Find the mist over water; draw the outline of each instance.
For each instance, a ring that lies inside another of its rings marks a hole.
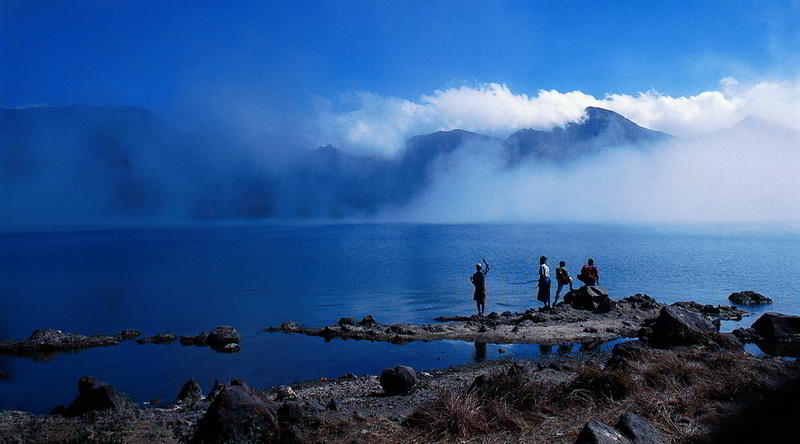
[[[796,184],[800,173],[800,140],[794,135],[769,126],[753,129],[744,126],[694,139],[674,139],[645,151],[630,146],[616,147],[576,161],[561,163],[526,163],[510,170],[504,163],[497,143],[469,143],[451,155],[438,159],[432,174],[433,182],[426,192],[406,208],[389,210],[381,216],[386,220],[459,223],[469,222],[537,221],[636,223],[775,223],[797,228],[800,221],[800,187]]]

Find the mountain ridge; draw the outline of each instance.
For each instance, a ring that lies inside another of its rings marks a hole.
[[[0,206],[4,220],[24,224],[33,219],[62,219],[71,223],[99,219],[167,217],[204,219],[272,218],[276,217],[335,218],[372,215],[387,207],[403,207],[425,192],[436,177],[438,160],[453,155],[471,144],[491,146],[503,157],[508,169],[527,162],[565,164],[579,158],[624,144],[641,148],[670,136],[640,127],[619,114],[599,108],[586,108],[586,118],[548,131],[522,129],[503,139],[460,129],[411,136],[395,159],[353,155],[329,145],[311,149],[294,149],[277,146],[249,146],[232,137],[210,135],[176,128],[145,108],[129,107],[74,106],[0,109],[0,172],[0,188],[5,198]]]

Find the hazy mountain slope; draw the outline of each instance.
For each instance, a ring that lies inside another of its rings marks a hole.
[[[504,140],[462,130],[443,131],[411,137],[395,159],[354,156],[328,145],[314,150],[275,146],[268,141],[256,146],[243,143],[233,134],[214,134],[180,130],[141,108],[72,106],[67,107],[0,110],[0,211],[3,225],[56,225],[64,223],[102,223],[115,221],[268,218],[335,218],[372,215],[387,207],[402,207],[424,193],[451,156],[476,150],[492,150],[505,157],[510,168],[525,162],[569,162],[575,158],[620,145],[644,146],[669,136],[640,127],[614,112],[588,107],[587,119],[548,131],[520,130]]]
[[[561,163],[566,163],[582,156],[593,154],[612,147],[629,146],[645,146],[668,139],[670,136],[664,133],[644,128],[615,112],[595,107],[587,107],[587,118],[580,122],[572,122],[563,127],[556,127],[548,131],[525,129],[516,132],[507,138],[503,143],[506,152],[507,160],[510,165],[515,165],[530,158]]]

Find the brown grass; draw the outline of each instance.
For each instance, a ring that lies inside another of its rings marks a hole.
[[[641,415],[664,433],[670,442],[702,442],[713,430],[743,406],[761,400],[765,392],[791,376],[799,377],[800,369],[797,365],[752,357],[741,353],[694,351],[645,350],[626,364],[625,371],[596,364],[579,366],[567,382],[546,386],[532,377],[532,373],[513,366],[507,371],[494,373],[481,378],[468,389],[441,392],[435,400],[418,408],[407,424],[425,435],[445,439],[449,437],[468,437],[486,434],[511,433],[526,443],[524,436],[563,436],[565,441],[573,440],[587,419],[598,418],[612,425],[622,413],[631,412]],[[492,440],[488,436],[479,440]]]

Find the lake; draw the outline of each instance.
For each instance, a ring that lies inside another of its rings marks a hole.
[[[145,337],[162,332],[191,335],[225,324],[236,326],[242,337],[240,354],[219,354],[208,348],[126,343],[117,346],[59,355],[43,362],[0,355],[0,367],[11,375],[0,383],[0,407],[43,412],[75,398],[78,378],[88,374],[111,383],[138,402],[159,398],[171,403],[184,381],[193,376],[207,391],[215,379],[244,378],[259,387],[321,377],[335,378],[345,373],[378,374],[385,366],[402,364],[423,370],[500,357],[534,358],[543,353],[579,353],[582,346],[486,345],[455,341],[399,345],[335,340],[326,344],[322,338],[264,333],[262,328],[290,320],[313,326],[327,325],[345,316],[357,318],[369,314],[382,323],[424,323],[443,315],[474,314],[470,277],[475,263],[485,256],[491,266],[487,311],[523,310],[541,305],[535,301],[533,284],[515,284],[533,279],[540,254],[548,257],[552,270],[564,259],[573,276],[590,256],[600,269],[600,281],[614,299],[645,292],[662,302],[689,300],[712,304],[727,304],[731,292],[754,289],[776,301],[770,307],[753,309],[754,315],[738,323],[725,323],[724,330],[749,325],[765,310],[800,314],[800,281],[797,269],[800,259],[800,235],[796,231],[750,227],[672,227],[546,224],[477,225],[264,223],[168,227],[128,227],[0,233],[0,338],[25,339],[36,328],[52,328],[83,334],[112,334],[127,327],[140,330]]]

